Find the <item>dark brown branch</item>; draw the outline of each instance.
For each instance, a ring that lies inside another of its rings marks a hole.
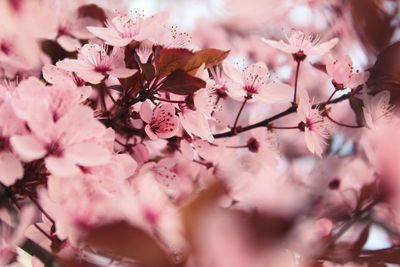
[[[260,127],[266,127],[272,122],[295,112],[296,112],[297,108],[292,106],[287,109],[264,120],[244,127],[238,128],[235,132],[229,131],[221,133],[215,134],[214,133],[214,138],[222,138],[231,137],[237,134],[254,129]],[[362,89],[360,88],[357,89],[352,91],[347,94],[341,96],[332,100],[323,102],[316,104],[313,105],[312,108],[315,109],[331,104],[338,103],[342,101],[346,100],[353,96],[356,93]]]

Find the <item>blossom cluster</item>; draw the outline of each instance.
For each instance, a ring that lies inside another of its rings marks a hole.
[[[48,266],[49,256],[56,266],[186,266],[191,267],[214,266],[382,266],[386,263],[400,264],[398,246],[400,234],[399,169],[396,161],[400,151],[400,145],[395,142],[400,125],[388,87],[373,92],[369,85],[370,74],[365,64],[356,69],[353,54],[340,46],[356,38],[342,16],[340,21],[343,33],[318,34],[311,28],[247,36],[237,23],[240,17],[214,25],[204,23],[189,34],[171,25],[168,11],[151,16],[129,11],[122,3],[119,12],[110,1],[6,0],[0,2],[0,174],[0,266],[18,262],[19,248],[30,254],[33,266]],[[379,224],[391,239],[391,248],[376,251],[364,249],[370,229]],[[332,12],[348,8],[338,1],[329,1]],[[317,1],[303,1],[315,9],[322,8]],[[232,7],[243,8],[240,1],[231,1]],[[241,65],[237,57],[247,58]]]

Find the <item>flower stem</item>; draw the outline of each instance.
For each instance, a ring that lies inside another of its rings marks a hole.
[[[245,97],[244,101],[243,101],[238,113],[234,122],[234,124],[232,128],[231,128],[233,133],[237,132],[236,131],[237,124],[240,116],[243,110],[243,109],[249,98],[247,97]]]
[[[297,60],[295,79],[294,89],[294,93],[292,105],[295,106],[298,104],[296,102],[297,98],[297,94],[298,82],[300,67],[301,61],[299,60]]]
[[[339,122],[335,120],[332,117],[331,118],[327,112],[325,115],[329,120],[338,125],[343,127],[352,128],[362,128],[365,126],[361,125],[350,125],[343,123]]]

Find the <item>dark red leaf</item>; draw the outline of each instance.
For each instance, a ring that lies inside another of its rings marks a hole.
[[[372,93],[376,93],[383,90],[390,90],[391,94],[391,99],[393,103],[398,102],[400,98],[400,42],[396,42],[382,51],[378,56],[376,61],[374,65],[370,70],[370,77],[367,84]]]
[[[388,45],[394,33],[395,29],[392,23],[392,21],[395,16],[395,11],[394,14],[389,14],[384,8],[384,0],[365,0],[361,1],[357,0],[350,0],[349,3],[355,29],[362,42],[366,48],[376,53],[380,51]]]
[[[210,49],[205,49],[195,52],[194,54],[183,68],[184,71],[190,72],[195,70],[201,66],[203,64],[205,64],[205,68],[209,68],[217,65],[221,63],[228,55],[230,51],[224,51],[216,49]]]
[[[189,95],[193,93],[202,88],[205,88],[206,84],[203,80],[188,74],[185,71],[177,69],[179,70],[176,70],[168,76],[159,89],[160,91],[164,91],[172,93],[179,95]]]
[[[81,6],[78,10],[78,17],[85,17],[94,19],[99,21],[103,23],[106,21],[107,17],[103,9],[97,5],[95,4],[89,4]]]
[[[194,53],[187,49],[179,48],[174,48],[170,49],[166,48],[161,48],[158,52],[155,59],[155,67],[157,72],[157,76],[161,78],[167,76],[171,73],[179,69],[184,69],[184,67],[191,59]]]

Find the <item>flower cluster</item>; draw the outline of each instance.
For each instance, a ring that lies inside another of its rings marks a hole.
[[[230,1],[231,10],[240,9],[242,16],[228,18],[215,25],[203,23],[189,34],[170,24],[169,12],[160,12],[152,16],[131,12],[122,4],[118,13],[110,1],[80,1],[46,0],[2,0],[0,4],[0,188],[0,266],[18,262],[21,248],[30,254],[33,266],[46,266],[52,261],[57,266],[183,266],[191,267],[258,266],[306,267],[310,266],[381,266],[392,263],[399,264],[398,241],[400,236],[399,169],[395,161],[400,150],[396,137],[400,124],[393,104],[397,99],[385,88],[373,89],[371,85],[378,74],[361,70],[368,69],[339,44],[356,37],[335,32],[320,36],[313,27],[283,33],[284,40],[270,32],[260,35],[247,35],[246,30],[259,33],[250,22],[242,1]],[[371,228],[378,224],[392,240],[387,250],[368,250],[364,248]],[[262,1],[277,6],[275,19],[282,22],[291,8],[279,1]],[[349,4],[334,3],[328,10],[333,14],[340,13],[342,22],[348,28],[344,14]],[[316,1],[292,0],[293,4],[321,8]],[[239,57],[244,58],[242,65],[235,62]],[[257,8],[259,1],[247,4]]]

